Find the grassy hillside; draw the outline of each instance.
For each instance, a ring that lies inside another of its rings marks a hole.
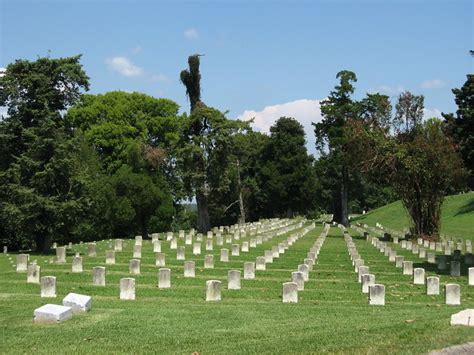
[[[68,251],[67,264],[57,264],[51,256],[31,255],[41,267],[41,274],[57,276],[57,298],[40,298],[39,285],[26,283],[26,273],[17,273],[14,268],[15,254],[0,254],[0,354],[33,352],[38,354],[67,353],[127,354],[134,353],[184,354],[286,354],[290,353],[405,354],[426,353],[431,350],[474,340],[474,327],[450,327],[449,322],[451,314],[474,307],[474,287],[468,285],[464,264],[461,277],[441,275],[441,295],[428,297],[424,285],[413,285],[411,276],[404,275],[382,253],[361,238],[353,238],[358,250],[378,282],[386,286],[386,306],[369,306],[367,295],[362,294],[341,231],[332,227],[303,291],[299,291],[299,304],[283,304],[281,298],[282,283],[288,281],[291,274],[303,260],[323,228],[319,226],[298,241],[263,271],[257,271],[255,280],[242,280],[242,290],[228,290],[226,281],[227,271],[233,269],[242,270],[243,262],[252,261],[291,234],[278,236],[225,263],[219,261],[220,246],[203,253],[215,255],[215,269],[203,269],[204,255],[193,256],[188,245],[185,258],[196,261],[196,278],[183,278],[183,261],[176,260],[176,250],[170,250],[168,241],[162,243],[167,265],[172,271],[172,288],[157,289],[157,269],[151,241],[144,241],[141,274],[135,275],[138,298],[134,301],[119,301],[119,279],[129,276],[128,263],[132,256],[133,241],[126,241],[123,252],[118,252],[116,265],[107,265],[107,285],[103,287],[93,286],[91,272],[94,266],[103,265],[109,241],[97,242],[97,257],[87,257],[86,245],[75,245]],[[32,323],[34,309],[46,303],[59,303],[69,291],[93,296],[93,306],[91,312],[76,315],[63,324],[41,325]],[[452,281],[462,286],[462,306],[448,306],[444,304],[443,285]],[[222,280],[222,302],[208,302],[204,300],[206,279]],[[428,276],[435,275],[435,269],[410,252],[394,246],[399,254],[425,268]],[[71,273],[71,261],[75,251],[84,255],[84,273]]]
[[[442,208],[442,226],[441,233],[452,237],[461,238],[468,238],[472,239],[474,236],[474,192],[461,195],[455,195],[447,197]],[[372,225],[378,222],[391,229],[401,230],[409,226],[409,220],[406,212],[399,201],[372,211],[365,215],[355,218],[356,221]]]

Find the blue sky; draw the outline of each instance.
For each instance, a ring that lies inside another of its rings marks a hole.
[[[186,1],[43,1],[0,0],[0,68],[19,58],[33,59],[50,53],[54,57],[83,54],[82,62],[90,78],[92,94],[115,90],[140,91],[154,96],[169,98],[179,103],[183,110],[189,110],[184,88],[179,81],[179,72],[187,66],[187,56],[194,53],[204,53],[201,64],[203,99],[207,104],[229,112],[229,117],[256,118],[256,127],[265,131],[279,115],[292,115],[306,126],[310,149],[313,141],[310,122],[320,119],[318,104],[336,84],[335,74],[344,69],[353,70],[358,76],[356,96],[361,97],[367,92],[379,91],[394,97],[405,89],[424,96],[427,117],[456,109],[450,88],[462,86],[466,73],[472,73],[474,60],[468,55],[468,50],[474,48],[474,14],[473,1]]]

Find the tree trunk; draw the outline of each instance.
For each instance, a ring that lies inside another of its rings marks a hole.
[[[341,191],[340,194],[340,218],[339,223],[340,223],[346,227],[349,225],[349,221],[348,217],[349,215],[348,200],[348,191],[349,177],[348,170],[346,166],[343,166],[342,169]]]
[[[240,172],[240,162],[241,161],[237,160],[238,179],[239,199],[239,205],[240,213],[239,224],[245,224],[245,214],[244,203],[243,199],[241,183]]]
[[[51,251],[52,243],[52,236],[48,234],[42,237],[40,236],[38,236],[35,238],[36,242],[36,251],[41,252],[46,254],[50,252]]]
[[[208,208],[208,201],[207,197],[204,193],[200,192],[199,191],[196,195],[197,206],[198,218],[198,231],[201,233],[205,233],[210,230],[210,224]]]

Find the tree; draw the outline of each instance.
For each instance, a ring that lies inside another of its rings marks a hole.
[[[83,199],[84,182],[81,178],[81,167],[74,155],[80,148],[79,142],[71,140],[64,128],[62,112],[78,101],[83,90],[88,90],[88,79],[79,62],[80,56],[56,59],[40,58],[35,61],[19,60],[7,66],[6,73],[0,80],[0,106],[8,106],[8,115],[0,124],[0,154],[2,158],[0,165],[0,211],[1,219],[5,224],[3,230],[8,239],[8,244],[20,247],[32,247],[42,251],[48,251],[53,241],[70,236],[79,216],[88,202]]]
[[[464,165],[468,172],[468,185],[471,190],[474,190],[474,75],[469,74],[466,81],[462,87],[458,89],[453,89],[452,91],[455,96],[455,101],[458,108],[455,115],[453,114],[443,114],[446,124],[448,133],[453,139],[456,144],[464,163]]]
[[[410,129],[409,134],[402,132],[392,135],[386,130],[370,127],[363,121],[351,121],[347,127],[346,136],[351,139],[353,160],[359,162],[361,170],[368,174],[373,179],[378,179],[390,184],[401,200],[410,217],[412,224],[412,234],[417,237],[421,237],[435,240],[439,235],[441,208],[444,198],[451,187],[458,183],[463,174],[462,163],[450,138],[443,133],[443,122],[436,119],[432,119],[423,123],[419,123]]]
[[[340,82],[330,94],[328,98],[321,103],[321,111],[323,118],[322,122],[314,123],[316,139],[316,147],[322,156],[330,157],[332,163],[338,175],[337,198],[334,205],[334,220],[346,226],[348,225],[349,206],[348,206],[350,173],[349,168],[350,163],[347,152],[350,148],[347,143],[343,133],[346,122],[357,115],[358,105],[352,100],[351,96],[354,91],[352,83],[357,81],[355,73],[348,71],[340,71],[336,77],[340,79]]]
[[[223,113],[213,108],[198,105],[192,112],[183,125],[180,147],[178,151],[180,175],[183,180],[185,190],[189,197],[195,196],[198,210],[198,231],[203,232],[210,230],[209,199],[211,195],[224,193],[229,190],[230,181],[228,173],[230,146],[234,135],[248,128],[246,123],[236,120],[228,120]]]
[[[103,236],[114,235],[128,236],[139,233],[146,237],[150,228],[153,232],[169,230],[174,212],[180,209],[179,202],[183,195],[182,188],[175,169],[176,163],[175,150],[183,120],[177,116],[179,106],[171,100],[159,99],[140,93],[110,92],[99,95],[84,95],[78,103],[67,112],[66,119],[68,128],[75,132],[82,132],[101,160],[103,175],[94,186],[97,215],[97,229],[102,230]]]
[[[421,123],[423,118],[424,100],[424,95],[414,95],[408,91],[403,92],[405,93],[400,94],[398,101],[396,105],[396,111],[395,116],[393,122],[394,127],[398,130],[405,130],[405,132],[409,132],[413,128]]]
[[[312,209],[314,205],[314,190],[315,180],[311,164],[311,158],[307,152],[305,144],[305,133],[302,125],[292,117],[280,117],[270,129],[270,138],[267,145],[262,153],[259,173],[258,177],[260,188],[265,190],[266,204],[271,211],[273,216],[293,217],[296,213],[304,214]]]

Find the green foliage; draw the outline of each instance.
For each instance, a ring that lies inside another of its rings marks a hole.
[[[2,223],[0,234],[9,245],[24,248],[35,248],[39,250],[48,251],[53,240],[73,240],[81,217],[87,209],[90,202],[83,198],[85,180],[81,171],[87,163],[79,162],[75,153],[81,153],[81,145],[79,141],[70,139],[64,129],[61,112],[78,100],[81,90],[88,89],[88,78],[79,63],[80,56],[59,59],[41,58],[34,62],[19,60],[7,66],[6,75],[0,79],[0,106],[8,106],[8,116],[0,124],[0,142],[2,162],[0,172],[0,212]]]
[[[305,133],[302,125],[292,117],[280,117],[270,129],[270,138],[262,154],[258,178],[260,187],[265,191],[265,203],[271,216],[292,216],[298,213],[305,213],[311,210],[314,205],[314,193],[315,177],[312,170],[310,157],[307,152],[305,145]]]
[[[462,87],[458,89],[453,89],[452,91],[455,96],[455,101],[458,108],[456,115],[452,114],[443,114],[444,117],[447,124],[447,130],[455,142],[463,160],[465,168],[468,170],[468,185],[471,190],[474,190],[474,74],[469,74],[466,81]]]

